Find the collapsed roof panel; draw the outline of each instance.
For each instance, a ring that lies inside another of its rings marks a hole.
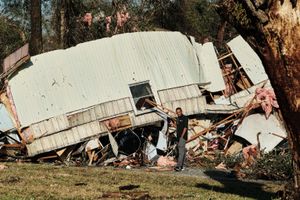
[[[257,144],[258,142],[257,137],[259,138],[260,146],[261,150],[268,152],[274,149],[283,139],[287,137],[287,135],[286,131],[283,126],[283,124],[274,116],[276,115],[271,115],[267,120],[265,116],[265,115],[256,113],[258,114],[253,114],[245,118],[240,126],[235,133],[235,135],[239,136],[245,139],[252,144]]]
[[[22,127],[28,127],[22,131],[30,140],[26,141],[28,155],[32,156],[76,144],[108,133],[109,129],[107,124],[111,120],[121,121],[121,118],[126,118],[123,128],[139,127],[153,124],[163,119],[157,113],[151,112],[145,104],[145,98],[162,105],[173,110],[177,107],[182,107],[186,115],[191,115],[209,112],[223,113],[232,112],[238,108],[234,106],[216,107],[221,105],[207,105],[206,98],[199,89],[200,83],[210,92],[221,91],[225,89],[225,84],[220,66],[212,43],[198,44],[192,38],[188,39],[185,35],[177,32],[140,32],[134,33],[117,35],[113,37],[84,43],[72,48],[64,50],[58,50],[39,55],[31,58],[31,62],[26,64],[23,69],[9,79],[9,88],[12,94],[11,100],[15,104],[19,120]],[[241,97],[252,95],[247,92]]]
[[[267,74],[266,74],[262,63],[260,59],[253,49],[250,46],[240,35],[229,42],[227,43],[234,55],[238,60],[248,76],[251,80],[253,84],[257,84],[263,81],[268,79]]]
[[[215,92],[224,90],[225,88],[225,84],[223,78],[222,72],[220,68],[219,62],[214,48],[213,43],[209,42],[208,43],[204,43],[203,45],[197,43],[195,44],[197,52],[198,57],[199,55],[200,65],[200,78],[201,82],[202,82],[209,83],[203,87],[211,92]]]
[[[143,32],[137,33],[124,34],[85,43],[69,49],[55,51],[39,55],[31,58],[31,62],[15,76],[10,79],[9,82],[20,122],[23,127],[56,116],[98,104],[132,96],[127,85],[138,82],[149,80],[151,86],[154,94],[157,98],[157,91],[163,89],[187,85],[199,82],[199,76],[195,72],[199,66],[193,47],[187,37],[177,32]]]

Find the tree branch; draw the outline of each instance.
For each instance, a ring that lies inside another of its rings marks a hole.
[[[247,6],[249,10],[250,10],[252,15],[257,18],[260,22],[264,24],[268,21],[268,17],[265,12],[259,9],[256,9],[256,8],[251,1],[251,0],[242,0],[242,2],[245,1],[244,2]],[[262,3],[264,3],[263,1]]]

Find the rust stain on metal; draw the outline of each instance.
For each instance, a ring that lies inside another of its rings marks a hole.
[[[3,62],[3,72],[5,73],[7,72],[17,64],[18,62],[27,57],[29,60],[29,44],[27,43],[16,51],[5,58]]]

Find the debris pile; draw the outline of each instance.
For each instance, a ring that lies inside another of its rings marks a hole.
[[[205,166],[206,161],[213,163],[213,167],[220,169],[235,168],[246,168],[254,164],[261,155],[270,152],[286,139],[286,132],[282,124],[279,107],[273,90],[259,58],[247,43],[239,36],[225,44],[225,52],[218,52],[211,42],[200,44],[192,37],[175,32],[146,32],[126,34],[82,44],[70,49],[46,53],[30,58],[27,45],[5,59],[3,74],[1,76],[2,86],[0,108],[0,159],[4,161],[13,160],[29,160],[41,162],[57,162],[70,165],[111,166],[128,168],[145,167],[150,170],[173,170],[178,155],[176,129],[170,125],[176,121],[175,107],[181,107],[189,118],[188,137],[186,146],[187,152],[186,158],[190,166]],[[231,166],[230,162],[225,162],[225,157],[230,157],[235,164]],[[87,57],[83,59],[77,54],[84,51]],[[89,23],[91,17],[87,14],[84,19]],[[111,56],[116,56],[114,60],[106,59]],[[145,41],[142,46],[139,41]],[[125,44],[115,46],[120,42]]]

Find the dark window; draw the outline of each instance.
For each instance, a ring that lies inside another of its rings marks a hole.
[[[151,88],[150,84],[147,82],[142,82],[144,83],[140,83],[134,84],[129,86],[134,101],[135,107],[136,105],[137,110],[143,110],[152,108],[153,106],[148,103],[145,102],[146,99],[155,102],[155,99],[153,94]]]

